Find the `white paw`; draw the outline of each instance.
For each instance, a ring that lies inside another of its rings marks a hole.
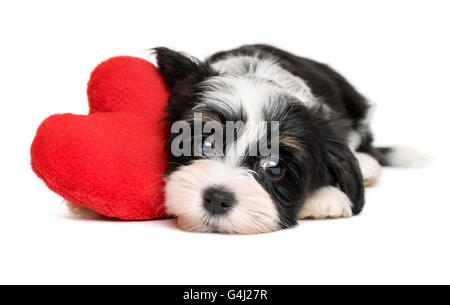
[[[63,203],[65,203],[71,213],[72,214],[76,216],[80,216],[87,219],[101,219],[106,217],[104,216],[103,216],[94,211],[94,210],[74,204],[67,200],[64,200]]]
[[[327,186],[317,190],[308,196],[299,213],[299,219],[311,218],[318,219],[348,217],[352,217],[352,203],[345,193],[344,193],[339,189],[333,186]]]
[[[368,154],[356,152],[355,155],[359,163],[361,170],[365,186],[369,186],[373,185],[377,181],[380,176],[381,172],[381,167],[377,160]]]

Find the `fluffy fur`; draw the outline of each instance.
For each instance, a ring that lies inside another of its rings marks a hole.
[[[308,195],[299,212],[299,219],[305,219],[310,218],[314,219],[333,218],[348,217],[352,216],[352,204],[346,194],[336,187],[332,186],[326,186],[315,191]]]
[[[203,61],[166,48],[155,48],[159,68],[171,93],[167,113],[167,121],[170,126],[179,121],[187,121],[194,130],[193,118],[197,112],[203,115],[202,123],[213,121],[224,126],[229,122],[243,122],[234,136],[224,138],[224,154],[219,156],[170,155],[169,167],[166,173],[166,207],[171,214],[177,216],[181,227],[189,231],[239,233],[260,233],[295,226],[298,218],[346,217],[359,214],[364,206],[364,185],[374,184],[380,173],[380,165],[400,165],[399,156],[394,148],[377,148],[372,145],[373,137],[369,126],[372,108],[363,96],[342,76],[326,65],[267,45],[251,45],[215,54]],[[213,215],[205,209],[204,190],[212,186],[229,190],[238,201],[225,214]],[[261,154],[253,155],[249,153],[256,143],[268,138],[272,144],[274,139],[256,127],[261,122],[278,122],[279,146],[275,161]],[[168,149],[180,134],[168,132]],[[195,139],[189,138],[186,145],[195,147]],[[232,155],[230,147],[235,147],[239,153]],[[202,134],[202,141],[206,141],[208,134]]]
[[[182,167],[167,177],[166,197],[168,212],[175,215],[179,216],[181,228],[189,231],[239,233],[246,234],[268,232],[278,229],[278,214],[270,196],[247,169],[233,166],[216,160],[197,160],[186,166]],[[236,194],[239,204],[231,210],[227,217],[214,217],[204,209],[202,196],[205,185],[204,180],[208,176],[208,186],[225,186]]]

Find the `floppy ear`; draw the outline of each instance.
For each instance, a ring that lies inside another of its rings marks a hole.
[[[170,92],[170,98],[166,109],[167,113],[166,121],[172,123],[182,119],[186,113],[189,113],[198,101],[198,84],[209,77],[215,75],[215,73],[210,66],[196,59],[175,51],[162,47],[153,49],[156,55],[157,65]]]
[[[158,67],[170,92],[174,95],[179,90],[194,86],[202,81],[207,77],[213,74],[212,70],[208,65],[193,57],[186,56],[185,54],[163,47],[158,47],[153,49],[156,55],[156,59]]]
[[[352,208],[353,215],[357,215],[362,211],[365,202],[364,193],[364,188],[363,179],[358,161],[344,139],[337,133],[335,129],[329,126],[331,128],[326,131],[324,136],[325,140],[325,157],[327,166],[335,181],[342,191],[347,194],[353,205]]]

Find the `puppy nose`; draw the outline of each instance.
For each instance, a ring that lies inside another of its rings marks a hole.
[[[233,193],[220,187],[210,187],[204,191],[203,196],[203,203],[206,210],[213,215],[220,215],[224,214],[234,205],[235,201],[235,197]]]

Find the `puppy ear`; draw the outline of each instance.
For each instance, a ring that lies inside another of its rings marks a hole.
[[[331,125],[323,135],[325,139],[326,147],[325,149],[326,153],[325,158],[328,169],[337,184],[343,192],[347,194],[353,205],[352,210],[353,214],[356,215],[362,211],[365,202],[364,193],[364,188],[363,179],[359,164],[356,158],[346,142],[336,131]]]
[[[156,59],[158,67],[170,92],[174,95],[178,90],[182,90],[186,87],[191,87],[199,83],[212,74],[213,74],[212,70],[208,65],[193,57],[190,57],[179,52],[163,47],[159,47],[152,49],[156,55]]]

